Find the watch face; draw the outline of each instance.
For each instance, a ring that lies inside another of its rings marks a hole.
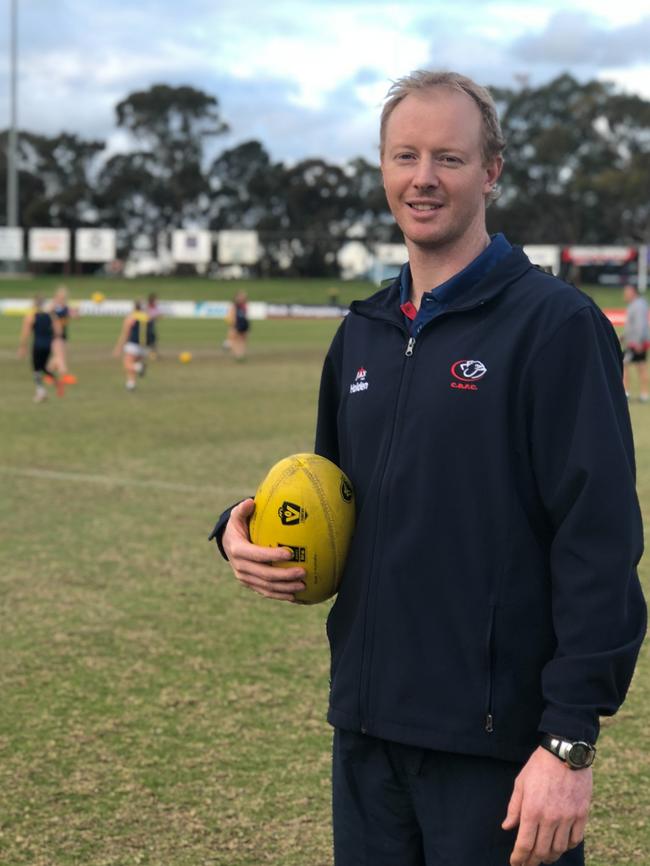
[[[569,763],[573,766],[579,768],[589,766],[592,761],[592,749],[586,744],[578,742],[573,744],[567,756]]]

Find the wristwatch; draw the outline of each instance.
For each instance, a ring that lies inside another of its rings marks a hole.
[[[568,765],[570,769],[575,770],[583,769],[591,766],[594,760],[596,754],[596,750],[594,746],[584,741],[569,741],[555,735],[545,734],[542,739],[540,745],[549,751]]]

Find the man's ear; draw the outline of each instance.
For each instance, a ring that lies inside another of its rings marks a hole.
[[[502,172],[504,161],[502,156],[499,155],[492,158],[485,168],[486,171],[484,187],[484,193],[487,194],[491,192],[493,188],[497,183]]]

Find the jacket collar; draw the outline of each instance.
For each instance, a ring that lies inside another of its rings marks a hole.
[[[506,257],[513,248],[502,233],[496,233],[483,251],[458,273],[423,294],[423,298],[432,298],[439,304],[447,307],[460,301],[461,297],[483,278],[501,259]],[[410,302],[412,282],[410,268],[408,261],[402,268],[400,273],[401,293],[401,305]]]
[[[498,261],[471,287],[466,289],[456,303],[451,299],[446,313],[458,312],[474,308],[494,299],[500,295],[514,282],[534,266],[520,247],[513,246],[510,252]],[[403,315],[400,308],[401,296],[401,283],[399,275],[391,284],[366,299],[353,302],[350,307],[351,312],[370,318],[388,319],[403,327]]]

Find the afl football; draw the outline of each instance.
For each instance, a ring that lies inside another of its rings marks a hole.
[[[333,596],[338,589],[355,525],[355,506],[353,488],[348,478],[334,463],[316,454],[300,453],[288,457],[275,464],[260,485],[255,496],[255,510],[250,521],[250,535],[252,543],[263,546],[285,547],[293,553],[292,559],[278,564],[278,568],[299,565],[305,569],[305,589],[295,594],[296,601],[305,604],[319,603]]]

